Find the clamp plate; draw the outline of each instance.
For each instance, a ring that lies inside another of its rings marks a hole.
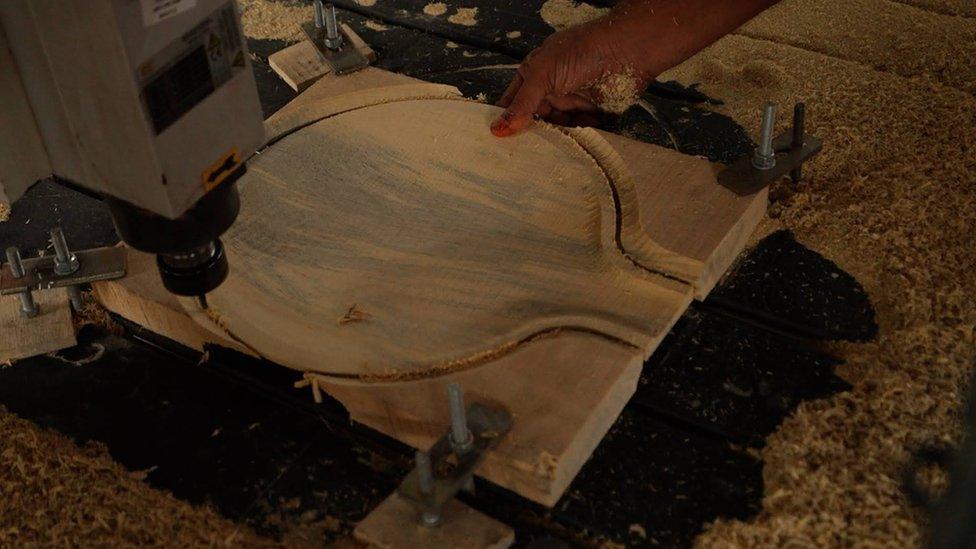
[[[58,275],[54,269],[55,255],[49,255],[22,260],[25,276],[16,279],[12,275],[9,263],[5,263],[0,270],[0,295],[18,294],[27,291],[47,290],[52,288],[72,286],[98,281],[111,280],[123,277],[126,273],[126,252],[124,248],[116,246],[90,249],[74,252],[79,262],[79,267],[75,272],[65,275]]]

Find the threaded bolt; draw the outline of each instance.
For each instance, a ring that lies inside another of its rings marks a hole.
[[[56,255],[54,265],[55,273],[59,275],[68,275],[73,273],[79,269],[79,263],[77,258],[69,249],[63,232],[60,227],[56,227],[50,231],[51,242]]]
[[[776,163],[775,152],[773,148],[773,134],[775,126],[776,111],[777,105],[772,102],[767,102],[763,112],[760,139],[753,158],[752,163],[756,169],[767,170],[775,167]]]
[[[425,452],[417,451],[415,454],[415,459],[418,476],[418,483],[421,494],[427,496],[433,493],[433,474],[432,467],[429,455]],[[432,527],[440,524],[442,518],[439,512],[428,510],[424,510],[421,516],[421,521],[425,526]]]
[[[326,37],[324,41],[326,47],[332,50],[337,50],[342,46],[343,42],[342,37],[339,31],[335,7],[331,4],[325,4],[324,19],[326,30]]]
[[[7,260],[10,267],[11,275],[16,279],[23,278],[26,274],[18,248],[14,247],[8,247],[6,251]],[[34,299],[31,291],[28,289],[19,294],[19,298],[21,302],[21,314],[28,318],[36,316],[39,312],[39,308]]]
[[[463,455],[472,449],[473,445],[473,435],[468,427],[464,405],[463,395],[458,383],[453,382],[448,386],[451,418],[451,430],[450,441],[452,448],[456,454]]]
[[[321,29],[324,25],[324,12],[322,0],[315,0],[313,4],[314,12],[314,20],[316,28]]]

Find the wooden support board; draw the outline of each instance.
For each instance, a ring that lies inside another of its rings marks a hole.
[[[372,340],[385,354],[411,358],[405,363],[386,363],[377,368],[356,368],[356,360],[375,352],[369,336],[350,336],[355,345],[344,345],[341,337],[321,338],[331,345],[319,345],[315,326],[300,335],[270,325],[291,314],[285,325],[298,328],[303,317],[318,317],[321,332],[368,327],[377,313],[394,317],[381,299],[367,309],[348,299],[302,304],[317,283],[328,287],[333,274],[327,264],[304,260],[290,246],[332,246],[333,239],[356,238],[356,222],[319,231],[313,223],[330,184],[329,173],[342,182],[343,166],[318,164],[334,137],[348,162],[398,162],[365,144],[358,151],[342,141],[360,130],[346,113],[362,111],[364,102],[387,109],[401,101],[417,105],[436,100],[455,108],[461,102],[452,90],[427,85],[418,97],[417,80],[371,68],[346,77],[325,76],[267,122],[268,133],[291,147],[265,150],[252,165],[253,179],[242,182],[245,212],[256,213],[275,200],[290,213],[276,228],[246,214],[228,238],[233,278],[210,297],[214,310],[199,312],[191,301],[181,303],[206,330],[174,329],[173,324],[195,325],[170,302],[165,308],[170,337],[181,340],[245,343],[249,350],[305,372],[316,390],[327,390],[347,407],[352,418],[421,449],[430,445],[447,427],[446,384],[458,380],[471,399],[506,406],[516,420],[512,431],[480,467],[478,475],[545,505],[554,505],[634,392],[642,363],[684,311],[695,294],[704,296],[738,252],[765,209],[765,194],[741,199],[717,185],[711,163],[612,135],[540,128],[525,148],[559,152],[571,165],[567,185],[587,188],[591,217],[580,217],[573,200],[552,187],[542,204],[566,215],[562,230],[544,216],[528,217],[545,230],[524,245],[535,245],[541,236],[565,233],[557,249],[583,228],[592,236],[577,240],[600,265],[597,277],[610,276],[594,291],[600,299],[568,294],[558,307],[579,312],[576,316],[556,315],[583,323],[543,322],[524,332],[520,322],[548,306],[537,299],[490,319],[504,324],[504,338],[473,325],[475,336],[442,354],[441,361],[422,363],[423,353],[411,355],[413,343],[427,345],[420,330],[396,343]],[[158,329],[139,301],[161,302],[149,281],[125,287],[125,299],[107,300],[105,306],[125,317],[141,316],[149,329]],[[453,316],[446,327],[430,326],[440,344],[459,334],[463,337],[464,318]],[[615,182],[619,206],[590,183],[597,168]],[[493,107],[475,105],[450,116],[476,116],[485,135]],[[612,208],[620,207],[617,256],[612,258],[603,228],[617,228]],[[352,358],[338,371],[327,348],[336,343]],[[561,256],[556,255],[529,267],[543,280]],[[532,291],[558,290],[570,278],[558,278]],[[450,277],[435,282],[424,297],[437,297],[439,287],[452,284]],[[373,214],[379,222],[397,219],[397,208]],[[397,142],[374,132],[368,136],[389,149]],[[313,183],[295,194],[289,177]],[[614,288],[633,292],[630,301],[613,296]],[[473,288],[458,295],[462,302],[486,288]],[[380,119],[395,121],[397,111],[379,111]],[[271,299],[257,291],[263,285],[279,295]],[[363,284],[384,284],[382,277],[366,277]],[[401,189],[375,200],[397,200]],[[507,285],[501,296],[525,290]],[[510,271],[496,255],[495,270]],[[450,357],[474,356],[472,361],[451,362]],[[410,163],[399,162],[398,169],[408,175]],[[424,242],[438,241],[432,233],[422,233]],[[363,207],[375,207],[374,201],[359,197]],[[368,189],[380,188],[385,182],[375,179]],[[593,265],[568,269],[583,274]],[[442,352],[444,347],[428,346],[426,352]],[[410,270],[426,261],[407,261]],[[569,294],[585,294],[585,284]],[[242,291],[216,296],[232,287]],[[97,286],[125,285],[125,280]],[[328,215],[347,215],[337,208]],[[480,174],[488,188],[492,179]],[[376,250],[358,250],[365,257]],[[351,198],[335,195],[337,203]],[[440,190],[454,187],[438,182]],[[276,336],[262,341],[262,333]]]
[[[331,73],[331,67],[322,57],[315,46],[308,40],[302,40],[269,56],[268,61],[272,69],[295,91],[301,93],[325,75]],[[354,47],[371,62],[375,62],[377,57],[375,51],[359,37],[351,27],[343,22],[342,27]]]
[[[470,548],[503,549],[511,546],[515,540],[514,531],[509,527],[455,500],[451,500],[445,507],[442,517],[442,524],[434,527],[426,527],[419,524],[416,506],[394,493],[368,515],[356,528],[353,535],[355,539],[371,548],[382,549],[449,548]]]
[[[12,295],[0,296],[0,362],[26,358],[74,346],[76,342],[68,297],[65,288],[34,293],[35,301],[40,309],[39,314],[32,318],[23,317],[20,313],[20,301],[18,296]]]

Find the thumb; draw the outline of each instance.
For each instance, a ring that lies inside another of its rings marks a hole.
[[[491,131],[495,136],[500,137],[510,136],[530,126],[540,105],[549,92],[544,83],[545,79],[537,76],[527,76],[515,95],[508,107],[491,125]]]

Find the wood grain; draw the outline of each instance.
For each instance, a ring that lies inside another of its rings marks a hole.
[[[622,179],[607,174],[579,141],[545,124],[511,139],[497,140],[485,129],[498,108],[467,101],[435,99],[390,102],[346,111],[293,132],[260,153],[240,183],[243,213],[223,240],[234,272],[209,298],[210,310],[194,311],[273,361],[296,368],[332,374],[374,378],[432,375],[480,364],[537,335],[561,329],[595,332],[650,352],[655,335],[671,326],[670,304],[683,302],[688,289],[641,269],[627,258],[617,243],[613,188]],[[361,312],[357,321],[341,321],[353,308]],[[193,311],[195,301],[183,303]]]
[[[65,288],[34,293],[35,301],[40,309],[38,315],[32,318],[23,317],[20,313],[20,302],[18,296],[10,295],[0,296],[0,362],[26,358],[74,346],[76,342],[68,298]]]

